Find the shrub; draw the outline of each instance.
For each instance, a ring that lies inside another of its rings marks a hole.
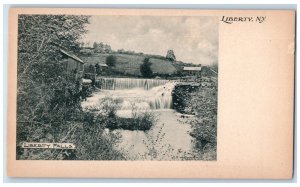
[[[132,118],[123,118],[121,117],[109,118],[106,124],[107,124],[106,127],[112,130],[118,129],[131,130],[139,130],[146,131],[150,130],[152,126],[156,123],[156,118],[153,112],[143,112],[137,115]]]
[[[116,129],[135,130],[141,130],[146,131],[150,130],[152,126],[156,123],[157,119],[156,115],[152,112],[151,111],[147,111],[141,112],[142,111],[137,111],[137,109],[133,104],[132,111],[132,116],[131,118],[127,118],[117,117],[116,115],[116,111],[119,106],[115,108],[115,105],[119,105],[117,103],[123,102],[121,101],[120,101],[112,100],[108,98],[107,101],[110,101],[110,106],[108,107],[103,107],[107,109],[104,110],[110,112],[107,112],[112,114],[107,116],[109,116],[106,125],[106,127],[112,130]],[[116,104],[111,104],[114,103]]]
[[[116,113],[119,108],[120,110],[120,103],[124,102],[120,99],[115,99],[108,97],[106,97],[100,100],[100,102],[99,109],[102,114],[110,118],[114,118],[116,117]]]
[[[91,65],[85,65],[84,72],[85,73],[89,73],[94,74],[95,73],[95,69],[96,69],[94,65],[90,64]]]
[[[42,160],[120,160],[124,159],[123,154],[115,149],[114,146],[120,137],[116,134],[105,131],[106,124],[109,123],[108,116],[101,113],[99,113],[99,109],[91,109],[87,111],[84,111],[69,107],[62,111],[60,107],[56,112],[51,113],[47,113],[44,123],[26,123],[17,126],[18,130],[17,133],[18,142],[26,141],[33,142],[63,142],[74,143],[77,149],[73,150],[64,150],[30,149],[21,149],[19,144],[17,147],[17,159]]]
[[[156,120],[155,116],[153,112],[145,111],[147,112],[140,113],[134,116],[133,119],[133,125],[137,130],[141,130],[145,131],[148,130],[155,124]]]
[[[80,160],[120,160],[124,159],[123,155],[114,148],[114,146],[119,139],[118,135],[104,130],[107,122],[107,116],[103,116],[102,114],[96,114],[96,112],[86,112],[83,116],[83,122],[82,127],[77,130],[75,135],[76,139],[75,138],[75,143],[77,147],[75,154],[76,155],[75,159]]]
[[[94,51],[90,49],[81,49],[80,52],[80,54],[86,56],[90,56],[94,54]]]
[[[179,85],[176,85],[172,93],[173,104],[173,108],[177,111],[181,113],[191,114],[195,111],[191,111],[191,107],[188,106],[192,104],[190,102],[192,95],[192,93],[195,93],[198,89],[198,87],[197,86],[187,85],[183,85],[177,84]]]
[[[190,121],[193,129],[190,134],[196,139],[196,148],[202,153],[206,160],[214,160],[216,157],[217,135],[217,92],[216,88],[210,89],[212,88],[203,88],[196,92],[191,94],[191,99],[188,104],[188,110],[192,111],[196,116],[195,120]]]

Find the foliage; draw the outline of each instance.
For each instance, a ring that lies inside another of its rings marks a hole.
[[[78,41],[82,34],[86,33],[85,26],[88,22],[88,16],[45,15],[20,15],[18,21],[18,72],[17,81],[18,85],[17,90],[17,144],[23,141],[27,141],[44,142],[42,141],[54,142],[59,141],[64,132],[62,129],[69,125],[69,120],[73,120],[73,115],[80,108],[78,104],[79,94],[79,81],[72,72],[65,72],[63,62],[61,62],[62,56],[59,51],[60,48],[76,51],[79,45]],[[37,155],[33,155],[31,158]]]
[[[217,87],[213,88],[202,88],[197,92],[191,93],[191,99],[188,105],[187,110],[192,111],[197,117],[190,122],[194,130],[190,133],[196,140],[196,148],[203,153],[206,160],[216,160],[217,132]]]
[[[106,64],[111,67],[115,66],[117,58],[116,60],[116,57],[113,55],[108,55],[110,56],[106,57]]]
[[[214,64],[210,65],[210,68],[216,72],[218,72],[218,63],[212,63]]]
[[[174,61],[176,61],[176,58],[173,50],[168,50],[167,52],[166,59],[167,59],[173,62]]]
[[[96,43],[98,42],[94,42],[93,44],[94,52],[97,53],[111,53],[113,52],[110,45],[106,44],[105,44],[102,42]]]
[[[155,58],[150,57],[147,55],[130,55],[126,54],[114,53],[115,54],[111,54],[115,56],[117,60],[115,66],[107,69],[107,70],[101,72],[101,75],[105,75],[108,74],[112,76],[124,76],[139,77],[141,76],[140,67],[140,66],[145,58],[150,58],[151,63],[151,69],[155,75],[164,76],[173,76],[174,78],[174,73],[176,73],[176,69],[171,61],[167,60],[166,60],[164,56],[163,59]],[[82,60],[88,63],[88,64],[92,64],[94,65],[98,63],[100,64],[104,64],[106,63],[106,59],[110,54],[104,54],[99,53],[89,56],[80,56]]]
[[[209,66],[202,66],[202,70],[201,72],[202,76],[209,77],[217,77],[218,67],[218,65],[216,64]]]
[[[150,129],[157,121],[157,116],[151,111],[139,111],[135,104],[132,104],[132,118],[131,129],[134,130],[141,130],[145,131]]]
[[[22,137],[17,138],[33,142],[64,142],[73,143],[77,146],[75,150],[65,150],[33,149],[21,149],[18,145],[17,152],[17,159],[44,160],[48,159],[53,160],[117,160],[124,159],[123,155],[119,152],[115,150],[114,146],[118,140],[119,136],[115,134],[105,131],[105,127],[107,122],[107,117],[101,114],[98,114],[92,109],[88,111],[73,111],[68,110],[65,114],[70,114],[68,120],[61,120],[63,125],[59,124],[55,125],[55,123],[45,125],[39,124],[33,124],[25,126],[17,126],[27,129],[22,130]],[[56,119],[62,117],[66,117],[66,115],[61,115],[62,111],[58,111]]]
[[[79,40],[86,31],[85,27],[88,22],[89,16],[56,15],[20,15],[18,19],[18,69],[17,112],[17,159],[92,159],[114,159],[121,158],[120,154],[114,150],[113,145],[118,137],[103,132],[107,117],[88,112],[81,111],[80,100],[81,95],[80,86],[81,77],[77,77],[73,72],[65,72],[64,67],[63,56],[59,51],[61,48],[75,53],[79,51]],[[20,145],[23,141],[30,142],[66,142],[73,143],[77,146],[76,150],[27,149],[21,149]]]
[[[146,151],[143,153],[139,153],[130,157],[131,160],[185,160],[186,156],[191,156],[186,154],[188,153],[186,152],[181,149],[174,149],[170,144],[166,143],[165,139],[166,134],[164,130],[163,131],[165,124],[161,124],[157,131],[152,129],[152,130],[145,132],[146,138],[142,140],[142,141],[146,148]]]
[[[85,48],[82,49],[79,51],[81,55],[90,56],[94,54],[94,51],[90,49],[83,49]]]
[[[85,66],[84,71],[84,73],[95,73],[96,68],[95,67],[95,66],[91,64],[87,66]]]
[[[164,137],[165,139],[165,134],[163,131],[164,124],[162,124],[157,133],[158,134],[152,135],[150,135],[154,133],[152,132],[147,132],[146,135],[146,139],[145,139],[142,141],[145,146],[146,146],[147,150],[148,151],[143,154],[139,154],[138,157],[141,157],[138,159],[151,160],[163,160],[167,158],[170,158],[175,159],[174,156],[174,152],[173,154],[174,149],[173,148],[172,149],[170,144],[164,144],[163,141]]]
[[[81,160],[120,160],[124,159],[123,155],[119,152],[113,147],[119,139],[118,135],[108,131],[105,131],[105,127],[107,122],[107,117],[101,114],[97,114],[94,112],[85,112],[82,119],[83,125],[82,123],[82,128],[78,129],[73,137],[76,137],[75,144],[77,147],[75,154],[76,155],[76,159]]]
[[[117,53],[123,54],[136,55],[140,55],[144,53],[137,53],[134,51],[127,50],[129,51],[127,51],[123,49],[119,49],[118,48]]]
[[[192,93],[197,91],[198,89],[198,87],[197,86],[189,85],[183,85],[177,84],[175,87],[173,93],[172,91],[173,104],[173,108],[177,111],[181,113],[182,113],[192,114],[193,112],[194,111],[186,110],[191,107],[189,107],[190,101],[192,96],[191,95]]]
[[[95,70],[97,75],[100,75],[101,73],[101,68],[99,64],[97,64],[99,63],[95,64]]]
[[[59,51],[60,47],[75,51],[78,50],[79,43],[78,41],[81,37],[82,34],[86,33],[85,26],[88,22],[88,16],[54,15],[20,15],[18,21],[18,88],[17,105],[18,121],[30,121],[43,118],[42,117],[45,113],[49,113],[55,107],[49,107],[58,95],[59,94],[63,96],[70,95],[74,96],[78,87],[78,80],[75,79],[74,74],[64,72],[64,64],[61,62],[62,56]],[[65,102],[65,99],[58,99],[54,102]],[[56,103],[60,106],[64,105]]]
[[[134,104],[132,107],[132,117],[130,118],[126,118],[118,117],[116,114],[117,110],[121,108],[121,103],[124,102],[120,99],[113,99],[109,97],[104,97],[106,98],[101,99],[100,104],[98,108],[98,111],[102,113],[102,115],[107,116],[107,122],[106,127],[112,130],[116,129],[137,130],[141,130],[146,131],[148,130],[156,123],[157,119],[153,112],[149,111],[138,111]]]
[[[193,86],[189,85],[177,85],[173,93],[173,107],[178,111],[190,115],[194,115],[194,117],[190,119],[187,119],[187,122],[191,124],[192,128],[190,135],[195,138],[195,147],[197,158],[199,155],[201,160],[216,160],[217,136],[217,80],[212,77],[202,77],[200,87],[193,88]]]
[[[109,117],[109,118],[113,118],[116,117],[116,113],[119,108],[120,110],[120,103],[123,102],[121,99],[115,99],[108,97],[106,97],[102,99],[101,98],[100,103],[98,109],[100,110],[102,114]]]
[[[141,64],[140,69],[140,71],[143,77],[148,78],[152,77],[153,73],[151,68],[151,64],[153,63],[151,63],[149,58],[145,58],[143,61],[143,64]]]
[[[151,129],[151,128],[155,123],[155,117],[153,113],[148,111],[146,112],[142,112],[137,116],[135,118],[131,118],[113,117],[108,119],[108,122],[106,127],[112,130],[118,129],[131,130],[136,130],[147,131]]]

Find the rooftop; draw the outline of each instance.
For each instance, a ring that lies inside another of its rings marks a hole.
[[[109,65],[101,63],[100,62],[99,66],[106,67]]]
[[[62,49],[60,49],[60,53],[61,52],[71,58],[77,61],[82,63],[83,64],[85,63],[79,58],[73,54],[71,54],[71,53],[66,51]]]
[[[184,67],[183,70],[186,71],[201,71],[202,67]]]

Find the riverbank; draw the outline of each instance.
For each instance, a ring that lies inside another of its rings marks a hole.
[[[191,128],[190,124],[182,122],[181,118],[181,114],[172,109],[172,92],[175,85],[173,82],[166,81],[163,85],[159,85],[154,81],[148,81],[148,85],[145,89],[144,84],[145,80],[127,80],[122,79],[114,82],[117,84],[125,84],[123,85],[115,85],[114,90],[100,90],[94,92],[92,96],[82,103],[82,108],[96,108],[100,106],[109,98],[117,100],[119,105],[116,110],[116,114],[115,118],[121,118],[135,121],[134,116],[137,114],[143,114],[150,111],[155,119],[153,124],[148,130],[134,130],[134,128],[127,128],[122,127],[118,128],[112,128],[108,126],[107,131],[116,134],[120,137],[115,147],[119,151],[123,154],[126,159],[131,160],[184,160],[192,155],[196,155],[193,152],[193,146],[194,138],[190,137]],[[136,125],[133,123],[128,125]]]
[[[109,78],[111,85],[105,85],[104,89],[98,90],[92,94],[92,96],[82,103],[82,108],[89,108],[96,111],[99,108],[113,109],[113,117],[109,118],[106,124],[106,131],[119,136],[118,141],[113,147],[124,155],[125,160],[216,160],[216,132],[217,126],[216,122],[217,112],[217,85],[205,86],[185,84],[181,85],[176,82],[162,81],[158,82],[154,80],[148,81],[148,79]],[[150,113],[151,120],[144,121],[139,120],[136,116]],[[174,104],[180,105],[182,109],[172,105]],[[177,94],[177,100],[174,100],[174,94]],[[184,99],[184,102],[178,102],[178,99]]]
[[[193,138],[189,134],[191,131],[191,126],[186,123],[182,123],[179,116],[176,111],[171,109],[167,110],[168,109],[160,111],[153,112],[158,116],[158,121],[148,132],[142,131],[116,130],[114,131],[121,135],[120,142],[116,145],[116,149],[125,153],[125,157],[130,160],[185,160],[185,156],[186,157],[193,154]]]

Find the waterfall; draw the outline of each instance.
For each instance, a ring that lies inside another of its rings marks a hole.
[[[150,106],[151,109],[170,109],[172,106],[172,92],[174,88],[174,83],[169,83],[156,87],[155,87],[150,90],[153,94],[155,96],[153,97],[148,98],[148,102]]]
[[[151,109],[155,110],[162,109],[168,109],[172,108],[172,92],[174,88],[175,83],[174,82],[170,82],[163,85],[158,86],[148,90],[144,90],[143,88],[138,88],[119,90],[108,90],[102,91],[108,93],[105,95],[116,99],[118,99],[117,98],[121,100],[121,106],[120,110],[132,110],[134,106],[137,110],[146,110]]]
[[[172,93],[174,89],[176,83],[175,81],[158,79],[148,79],[126,78],[101,78],[96,81],[96,86],[102,89],[98,94],[96,99],[100,102],[103,98],[108,97],[119,100],[119,108],[116,114],[121,117],[130,117],[134,108],[136,111],[141,112],[149,110],[153,110],[172,109]]]
[[[97,79],[96,84],[98,87],[104,90],[121,90],[125,89],[142,88],[145,90],[148,90],[154,87],[155,87],[166,84],[166,83],[170,82],[169,80],[153,79],[147,79],[127,78],[99,78],[101,79]]]

